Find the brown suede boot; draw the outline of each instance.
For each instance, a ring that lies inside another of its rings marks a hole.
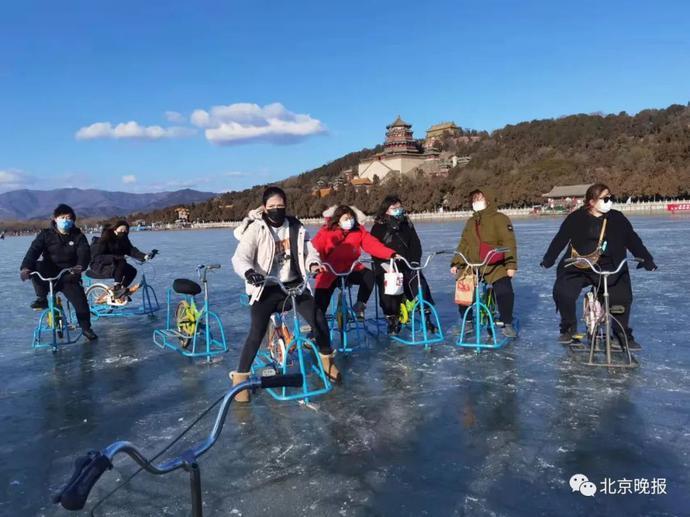
[[[335,365],[334,360],[335,354],[335,350],[329,354],[325,354],[319,353],[320,358],[323,366],[324,371],[327,377],[332,381],[336,383],[340,383],[342,379],[341,374]]]
[[[230,371],[229,376],[234,386],[241,383],[245,381],[249,378],[250,374],[249,372],[245,373],[241,373],[236,371]],[[250,390],[243,390],[236,394],[234,401],[241,403],[246,403],[250,402]]]

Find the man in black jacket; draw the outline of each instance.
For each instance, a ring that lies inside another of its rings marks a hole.
[[[30,273],[36,271],[45,277],[55,277],[61,270],[69,268],[73,271],[62,276],[55,286],[56,291],[62,291],[74,308],[83,334],[89,341],[98,338],[91,328],[90,311],[81,281],[81,272],[88,267],[90,260],[90,249],[85,235],[74,225],[76,218],[73,208],[61,203],[54,211],[50,229],[43,229],[35,238],[25,256],[20,267],[20,278],[24,281],[31,277],[37,298],[30,306],[35,309],[45,309],[48,304],[49,285]]]
[[[559,343],[570,344],[576,331],[576,303],[583,288],[590,285],[599,285],[600,277],[589,269],[581,269],[571,265],[566,267],[565,259],[571,257],[573,249],[580,256],[599,251],[598,266],[603,270],[614,270],[630,251],[636,257],[643,260],[638,266],[652,272],[657,268],[651,255],[625,215],[616,210],[612,210],[612,196],[607,186],[602,184],[594,184],[587,190],[584,206],[568,215],[545,253],[541,265],[546,268],[552,267],[563,248],[568,247],[557,268],[557,275],[553,290],[553,294],[557,309],[561,315]],[[610,303],[624,308],[622,314],[617,314],[616,318],[626,330],[629,345],[631,349],[639,348],[628,325],[633,297],[628,267],[625,264],[620,273],[609,278]]]

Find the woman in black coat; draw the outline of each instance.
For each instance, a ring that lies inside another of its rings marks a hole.
[[[405,216],[405,212],[400,199],[397,195],[388,195],[382,202],[377,212],[375,222],[370,233],[385,245],[393,250],[412,264],[421,262],[422,248],[420,240],[412,222]],[[388,323],[388,334],[397,334],[400,330],[400,324],[398,316],[402,296],[389,296],[384,293],[383,284],[385,271],[383,264],[388,262],[374,258],[375,273],[380,295],[380,304]],[[405,295],[409,299],[413,299],[417,294],[417,287],[416,272],[409,269],[403,262],[399,261],[397,265],[399,270],[403,274]],[[424,299],[430,303],[434,303],[429,287],[424,275],[420,271]],[[427,310],[426,314],[427,324],[431,332],[435,332],[435,327]]]
[[[105,227],[100,238],[93,243],[91,252],[92,258],[90,270],[96,278],[113,278],[115,282],[113,289],[117,297],[127,294],[127,289],[135,278],[137,274],[137,269],[127,262],[125,256],[129,256],[142,262],[148,259],[149,255],[145,254],[131,244],[129,238],[130,224],[126,221],[122,220],[116,222],[113,226]]]
[[[573,249],[580,255],[587,255],[599,249],[601,253],[597,264],[603,270],[614,270],[629,252],[643,261],[637,266],[653,272],[657,268],[652,257],[633,228],[629,220],[619,211],[611,209],[612,201],[610,190],[606,185],[600,183],[590,186],[586,193],[583,207],[569,214],[564,221],[545,254],[541,263],[542,267],[549,268],[554,264],[563,248],[567,246],[566,252],[558,265],[553,294],[557,309],[561,316],[559,343],[567,344],[573,341],[573,335],[576,331],[576,303],[583,288],[592,285],[600,285],[600,277],[589,269],[580,269],[573,265],[566,267],[565,259],[570,258]],[[620,273],[609,278],[609,292],[611,305],[621,306],[625,311],[616,317],[626,331],[630,348],[639,348],[628,325],[633,296],[628,268],[625,264]]]

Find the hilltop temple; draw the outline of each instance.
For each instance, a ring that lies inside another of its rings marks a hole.
[[[359,163],[358,168],[359,181],[366,181],[373,182],[375,175],[380,180],[384,179],[390,173],[408,174],[428,162],[438,160],[439,152],[430,146],[425,149],[419,146],[413,136],[412,125],[407,123],[398,116],[396,120],[386,127],[386,135],[383,152],[376,155]]]

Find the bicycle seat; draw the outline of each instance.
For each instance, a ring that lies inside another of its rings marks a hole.
[[[201,292],[201,286],[196,282],[188,279],[178,278],[173,281],[173,289],[176,293],[189,295],[194,296]]]

